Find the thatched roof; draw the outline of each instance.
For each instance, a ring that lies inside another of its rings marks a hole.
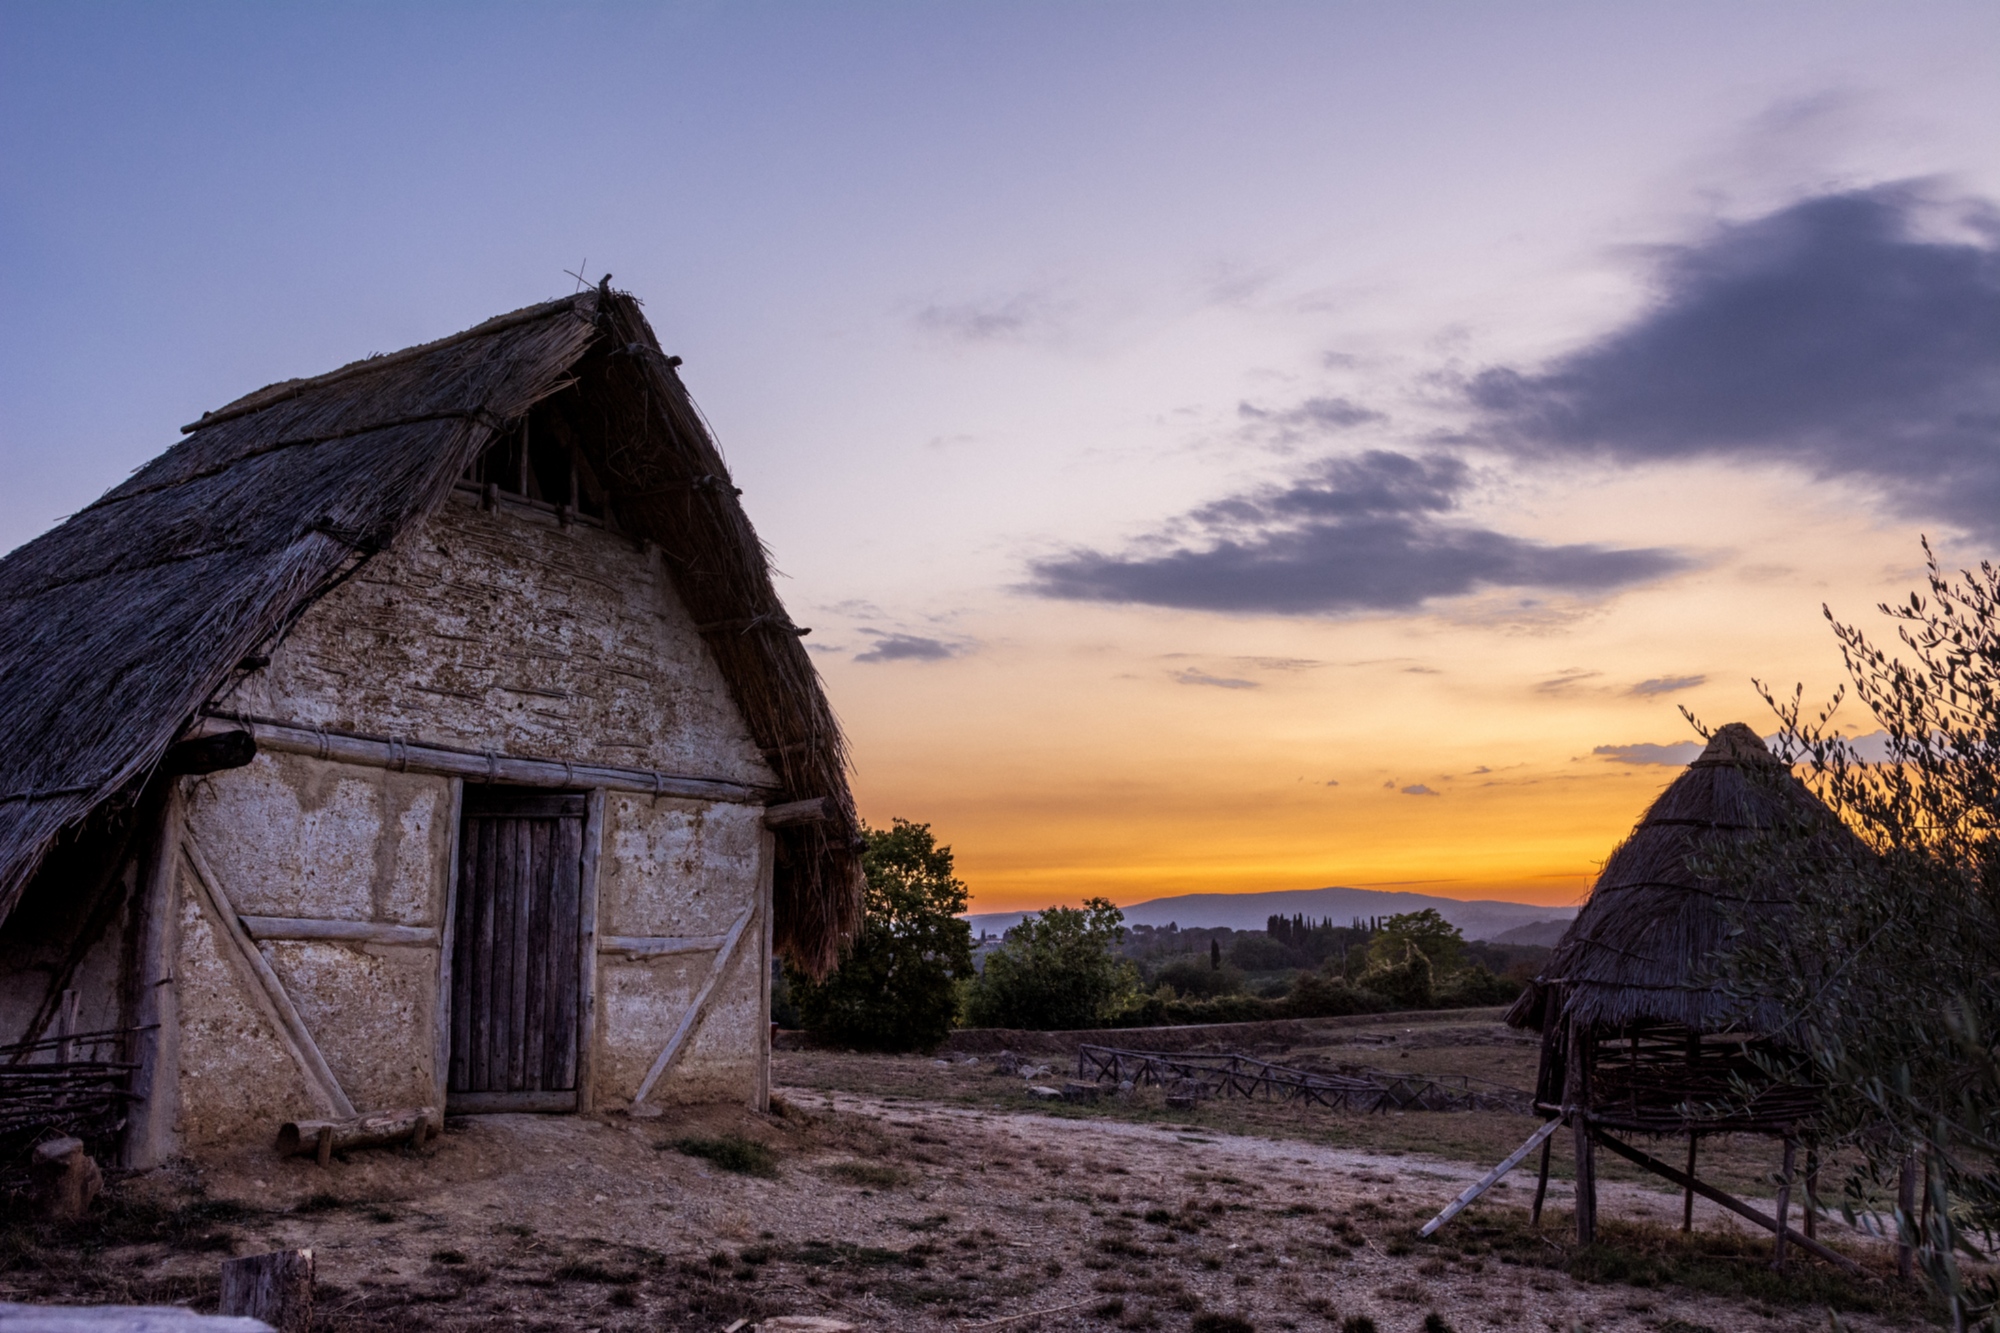
[[[778,800],[832,797],[839,819],[780,830],[775,941],[806,967],[825,967],[860,920],[861,885],[844,741],[814,669],[773,589],[766,555],[732,489],[721,455],[634,299],[607,286],[493,319],[455,337],[260,390],[184,428],[188,437],[83,511],[0,561],[0,916],[3,920],[54,839],[106,802],[130,800],[201,707],[229,686],[246,656],[268,650],[320,595],[445,502],[455,482],[499,434],[513,430],[538,403],[557,415],[603,488],[621,529],[659,544],[679,594],[704,635],[750,729],[784,786]]]
[[[1769,1026],[1771,1015],[1744,1012],[1708,978],[1713,961],[1735,925],[1782,914],[1795,899],[1800,885],[1766,877],[1747,890],[1695,869],[1715,866],[1727,850],[1780,829],[1840,837],[1834,817],[1743,723],[1720,727],[1700,756],[1655,800],[1633,832],[1610,854],[1585,906],[1563,935],[1547,964],[1508,1013],[1511,1025],[1541,1028],[1553,1020],[1580,1019],[1587,1027],[1614,1031],[1634,1022],[1677,1024],[1705,1032]]]

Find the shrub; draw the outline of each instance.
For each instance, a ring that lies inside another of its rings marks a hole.
[[[1496,976],[1481,964],[1475,964],[1452,977],[1435,999],[1440,1007],[1476,1007],[1509,1003],[1519,996],[1523,984],[1513,979]]]
[[[1228,961],[1244,972],[1271,972],[1295,966],[1293,951],[1268,934],[1248,931],[1236,935],[1229,951]]]
[[[1429,1008],[1434,1004],[1435,996],[1432,964],[1426,955],[1414,945],[1404,944],[1405,954],[1399,962],[1373,962],[1359,980],[1360,987],[1374,992],[1405,1008]]]
[[[1234,966],[1215,968],[1206,960],[1189,957],[1176,959],[1163,967],[1155,978],[1156,984],[1170,987],[1180,998],[1205,998],[1238,993],[1243,990],[1243,973]]]

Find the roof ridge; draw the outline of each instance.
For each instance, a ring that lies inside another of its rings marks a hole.
[[[576,308],[584,300],[596,301],[597,292],[593,290],[525,307],[487,320],[476,326],[442,338],[393,352],[365,357],[319,375],[276,382],[245,395],[219,408],[202,414],[200,420],[180,427],[183,435],[244,416],[299,396],[310,389],[323,387],[358,374],[399,365],[417,357]]]

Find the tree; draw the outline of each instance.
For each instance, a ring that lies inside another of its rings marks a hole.
[[[1996,1288],[1964,1277],[1956,1263],[1966,1233],[2000,1228],[2000,826],[2000,573],[1990,563],[1948,578],[1925,542],[1929,596],[1913,592],[1905,605],[1881,605],[1914,661],[1906,662],[1827,610],[1855,695],[1882,731],[1880,750],[1863,751],[1834,722],[1845,688],[1813,717],[1804,713],[1802,687],[1782,701],[1759,684],[1783,726],[1777,748],[1854,836],[1829,838],[1803,822],[1746,848],[1721,869],[1742,882],[1789,876],[1808,889],[1787,914],[1746,928],[1721,966],[1725,979],[1744,1004],[1772,1004],[1825,1099],[1814,1131],[1824,1145],[1846,1144],[1863,1163],[1845,1181],[1846,1208],[1880,1207],[1884,1191],[1912,1159],[1922,1160],[1930,1194],[1920,1211],[1898,1206],[1899,1223],[1960,1328],[1996,1317]]]
[[[1435,976],[1442,978],[1458,970],[1463,961],[1465,942],[1459,930],[1450,924],[1434,909],[1424,909],[1417,912],[1392,916],[1382,923],[1370,946],[1369,959],[1371,967],[1397,965],[1404,962],[1409,948],[1414,947],[1428,959]]]
[[[1212,938],[1210,942],[1210,968],[1219,972],[1222,966],[1222,955],[1219,940]]]
[[[989,955],[968,999],[969,1020],[976,1026],[1060,1030],[1096,1027],[1105,1015],[1137,991],[1137,969],[1115,953],[1124,936],[1122,911],[1103,898],[1091,898],[1080,908],[1053,907],[1027,918],[1008,931],[1001,946]]]
[[[956,1012],[955,981],[972,974],[969,924],[958,916],[967,906],[966,887],[955,878],[951,848],[937,845],[929,826],[896,819],[888,830],[864,828],[866,890],[863,926],[836,970],[819,982],[787,967],[790,994],[806,1028],[821,1039],[852,1047],[880,1050],[930,1049],[951,1030]]]

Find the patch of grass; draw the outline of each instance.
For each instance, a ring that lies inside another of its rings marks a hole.
[[[901,1168],[888,1164],[859,1161],[844,1161],[830,1164],[823,1169],[823,1174],[847,1184],[885,1189],[900,1186],[909,1180],[909,1174]]]
[[[715,1138],[691,1136],[681,1138],[660,1146],[670,1147],[684,1155],[705,1160],[726,1171],[774,1179],[778,1174],[778,1157],[768,1145],[734,1134],[726,1134]]]
[[[791,1249],[788,1257],[798,1263],[815,1266],[845,1266],[857,1268],[904,1266],[923,1267],[926,1262],[925,1257],[898,1250],[818,1240],[809,1240]]]
[[[1341,1333],[1378,1333],[1378,1327],[1371,1317],[1366,1315],[1353,1315],[1343,1320],[1341,1326]]]
[[[640,1274],[630,1269],[612,1269],[595,1261],[568,1261],[553,1270],[552,1276],[561,1281],[583,1282],[619,1286],[628,1286],[640,1280]]]
[[[464,1252],[454,1249],[441,1249],[432,1252],[429,1257],[431,1262],[442,1265],[452,1266],[468,1264],[468,1257]]]
[[[1255,1326],[1247,1319],[1239,1315],[1215,1311],[1201,1311],[1194,1315],[1191,1325],[1192,1333],[1255,1333]]]

